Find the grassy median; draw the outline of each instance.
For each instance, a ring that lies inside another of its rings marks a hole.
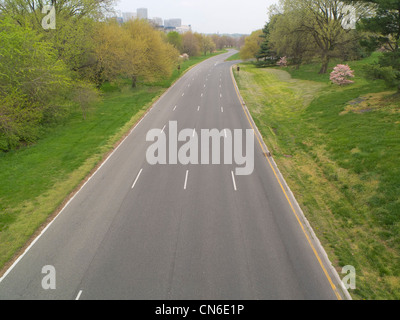
[[[87,111],[86,120],[82,115],[82,111],[78,108],[73,108],[70,112],[68,119],[51,128],[44,128],[43,137],[35,144],[7,153],[0,153],[0,270],[4,272],[9,263],[55,212],[60,208],[67,197],[71,194],[105,157],[112,150],[115,145],[146,112],[165,90],[187,70],[194,65],[213,56],[227,51],[222,51],[211,55],[195,57],[182,63],[180,71],[175,70],[170,78],[156,83],[139,83],[137,88],[132,89],[129,81],[121,81],[116,84],[107,84],[103,86],[102,90],[103,97],[102,102],[97,104]]]
[[[250,64],[241,64],[240,74],[235,74],[240,90],[257,125],[283,174],[340,275],[343,266],[353,265],[357,272],[357,289],[350,292],[355,299],[400,299],[400,157],[400,96],[385,88],[381,81],[370,83],[362,77],[361,66],[374,60],[376,55],[365,60],[349,63],[356,73],[355,84],[341,87],[330,84],[328,75],[318,75],[318,65],[307,65],[300,68],[279,68],[259,69]]]

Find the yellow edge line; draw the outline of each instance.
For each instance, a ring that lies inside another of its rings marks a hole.
[[[258,134],[255,134],[259,143],[270,166],[289,204],[300,226],[308,241],[308,242],[312,249],[319,263],[322,268],[324,273],[328,280],[338,300],[342,300],[342,298],[338,292],[337,289],[328,273],[321,259],[312,242],[307,233],[296,212],[277,174],[271,162],[266,154],[264,147],[259,138]],[[240,103],[249,123],[254,131],[255,133],[256,131],[243,104],[239,94],[235,79],[234,78],[232,68],[231,71],[231,75],[235,90]]]

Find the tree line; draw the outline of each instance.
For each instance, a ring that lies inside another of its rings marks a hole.
[[[269,20],[263,29],[255,31],[245,39],[245,43],[241,50],[242,59],[256,59],[256,65],[260,67],[275,65],[277,60],[281,57],[286,57],[290,64],[298,67],[302,64],[317,60],[321,65],[319,73],[327,73],[329,62],[333,59],[340,59],[346,61],[363,58],[378,50],[382,52],[377,63],[365,66],[365,74],[372,79],[384,79],[388,85],[400,88],[400,0],[280,0],[278,4],[269,7]]]
[[[237,45],[230,37],[220,36],[212,36],[189,32],[182,35],[175,32],[167,34],[154,28],[147,20],[137,19],[121,24],[111,17],[115,0],[0,0],[0,151],[8,151],[17,147],[37,141],[46,126],[56,123],[68,116],[72,106],[79,106],[85,118],[87,107],[100,99],[99,88],[106,82],[111,82],[121,78],[130,78],[134,88],[139,80],[149,82],[170,77],[179,63],[179,56],[183,53],[193,56],[210,53],[218,49]],[[45,28],[48,4],[54,8],[55,20],[55,28]]]

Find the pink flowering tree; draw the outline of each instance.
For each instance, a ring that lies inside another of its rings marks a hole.
[[[338,64],[333,70],[331,74],[330,75],[330,79],[334,84],[341,85],[345,85],[350,84],[355,82],[348,79],[354,77],[354,71],[347,65]]]
[[[286,57],[282,57],[277,63],[278,66],[285,67],[287,66],[287,61]]]

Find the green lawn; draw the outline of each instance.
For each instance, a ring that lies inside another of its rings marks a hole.
[[[360,67],[377,57],[373,56],[367,60],[348,63],[356,73],[355,84],[340,88],[329,83],[329,75],[318,75],[319,65],[306,65],[297,70],[291,67],[283,68],[257,69],[251,64],[241,64],[241,75],[235,74],[240,90],[265,141],[314,229],[339,273],[344,265],[353,265],[357,271],[357,289],[350,293],[357,299],[400,299],[400,127],[400,99],[385,88],[382,82],[368,83],[361,75]]]
[[[131,89],[129,81],[122,81],[118,84],[107,84],[102,87],[103,101],[89,111],[86,121],[83,118],[80,109],[71,110],[69,118],[62,123],[52,128],[46,128],[43,137],[35,144],[7,153],[0,153],[0,271],[26,243],[38,229],[62,204],[68,195],[76,189],[83,180],[96,166],[124,135],[146,112],[161,94],[190,67],[212,56],[211,55],[194,57],[182,64],[179,73],[176,69],[170,79],[166,79],[157,83],[140,83],[136,89]],[[212,55],[220,54],[227,51],[222,51]]]
[[[225,60],[228,61],[232,61],[241,60],[240,56],[240,52],[237,52],[237,53],[233,55],[227,59]]]

